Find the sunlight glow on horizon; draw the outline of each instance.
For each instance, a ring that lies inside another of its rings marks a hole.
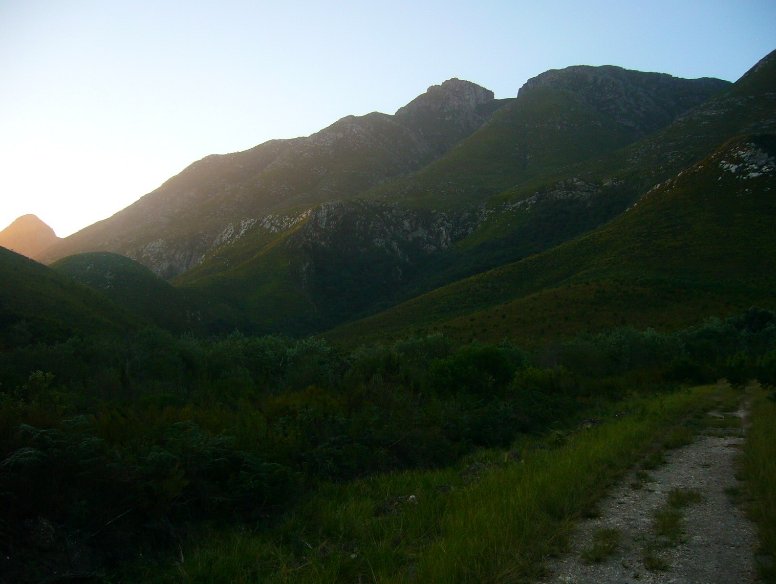
[[[391,113],[433,85],[455,76],[494,90],[497,97],[513,97],[524,81],[546,70],[578,64],[610,64],[686,77],[715,76],[733,81],[776,46],[776,6],[765,0],[702,2],[665,1],[631,6],[605,0],[559,2],[551,12],[528,2],[489,0],[474,6],[461,0],[377,3],[342,2],[336,11],[327,2],[313,1],[275,5],[236,0],[215,4],[198,0],[187,2],[116,2],[29,0],[0,0],[0,166],[3,177],[0,216],[0,230],[22,214],[35,213],[62,237],[121,210],[205,155],[244,150],[271,139],[311,135],[347,114]]]

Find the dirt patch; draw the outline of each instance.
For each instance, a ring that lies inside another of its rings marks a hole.
[[[571,552],[564,557],[548,562],[548,575],[542,583],[606,584],[649,583],[745,584],[757,581],[754,560],[756,535],[754,527],[735,504],[731,495],[741,486],[735,476],[735,460],[743,443],[741,435],[702,435],[686,446],[666,453],[666,464],[649,472],[634,471],[599,504],[600,516],[580,523],[572,539]],[[691,502],[681,508],[681,536],[667,542],[656,531],[656,517],[671,506],[669,493],[698,493]],[[600,554],[591,554],[602,534],[608,534],[613,543]]]

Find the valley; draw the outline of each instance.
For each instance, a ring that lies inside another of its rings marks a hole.
[[[538,582],[560,568],[547,559],[574,550],[572,531],[618,485],[628,497],[661,472],[662,462],[726,429],[714,414],[751,406],[751,427],[735,442],[742,455],[724,459],[743,481],[731,486],[729,503],[756,523],[758,541],[751,565],[770,583],[775,552],[773,390],[776,379],[776,53],[769,53],[735,83],[706,78],[692,80],[607,66],[573,66],[540,73],[507,100],[470,81],[449,78],[390,114],[350,115],[307,137],[267,141],[245,151],[204,157],[121,211],[62,240],[37,217],[26,215],[0,233],[0,488],[0,583],[53,581],[122,582]],[[673,554],[667,545],[635,561],[645,582],[673,569],[658,562]]]

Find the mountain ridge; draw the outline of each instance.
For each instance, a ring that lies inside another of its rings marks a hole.
[[[490,114],[488,107],[474,112],[489,103],[497,109],[498,103],[487,90],[462,82],[433,87],[393,115],[374,113],[363,116],[347,116],[305,138],[267,142],[243,152],[205,157],[166,182],[158,189],[111,217],[72,235],[45,255],[47,261],[84,251],[112,251],[126,255],[146,265],[163,277],[172,277],[197,264],[229,222],[268,214],[281,207],[308,206],[360,192],[388,178],[411,171],[437,156]],[[459,119],[446,119],[448,111],[465,112],[472,112]],[[425,112],[425,124],[419,124],[417,111]],[[143,221],[156,226],[149,229]]]
[[[492,92],[470,82],[452,79],[429,89],[392,115],[374,113],[359,117],[348,116],[305,138],[267,142],[244,152],[206,157],[190,166],[133,205],[111,217],[72,236],[47,254],[46,261],[83,251],[111,251],[132,257],[166,278],[178,275],[201,261],[230,222],[259,218],[268,213],[295,207],[306,207],[337,199],[348,198],[418,169],[438,157],[487,122],[497,111],[510,104],[512,100],[494,100]]]
[[[453,79],[432,87],[395,113],[348,116],[306,138],[268,142],[241,153],[203,158],[120,214],[126,231],[115,230],[116,220],[97,227],[118,247],[132,241],[143,244],[128,254],[179,286],[225,301],[244,316],[244,331],[307,334],[372,314],[456,280],[538,253],[597,228],[622,212],[648,190],[707,154],[715,145],[747,129],[766,131],[773,120],[769,60],[765,59],[755,74],[732,85],[718,80],[683,80],[664,74],[635,72],[616,67],[576,66],[539,75],[523,87],[515,99],[500,101],[477,84]],[[434,149],[440,142],[447,151],[437,158]],[[621,118],[630,109],[633,118]]]

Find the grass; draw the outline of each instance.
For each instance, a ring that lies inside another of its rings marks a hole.
[[[505,462],[504,452],[484,451],[449,469],[384,474],[346,484],[325,486],[278,526],[254,531],[217,531],[196,536],[181,552],[186,561],[160,571],[146,567],[138,578],[148,582],[216,581],[285,583],[368,582],[395,583],[516,582],[539,576],[544,558],[564,551],[574,522],[602,496],[610,485],[644,455],[645,449],[695,411],[709,409],[720,389],[708,386],[650,398],[634,398],[617,406],[625,414],[583,432],[570,433],[562,443],[546,448],[525,449],[521,463]],[[614,533],[600,534],[589,558],[603,557],[616,545]],[[474,465],[481,470],[473,481],[465,472]]]
[[[686,540],[686,535],[684,529],[684,512],[686,508],[703,500],[701,493],[693,489],[673,489],[669,493],[665,504],[655,511],[652,526],[652,536],[647,541],[642,552],[642,560],[645,568],[650,571],[667,571],[671,566],[661,553],[665,549],[677,546]]]
[[[769,583],[776,583],[776,567],[773,562],[776,557],[776,490],[774,486],[776,482],[776,400],[774,394],[760,388],[754,388],[751,412],[751,425],[748,431],[744,451],[744,474],[748,494],[751,499],[748,509],[750,517],[754,520],[757,526],[760,540],[759,567],[763,581]]]
[[[655,534],[667,547],[677,545],[684,540],[684,533],[682,527],[683,514],[677,509],[669,507],[664,507],[657,510],[654,517],[653,528]]]
[[[668,431],[662,441],[665,449],[676,449],[690,444],[693,440],[696,434],[692,427],[688,425],[682,425]]]
[[[630,483],[631,489],[636,490],[643,488],[644,484],[653,480],[651,476],[644,470],[639,470],[634,473],[634,476]]]
[[[666,463],[665,455],[662,449],[657,449],[649,452],[643,460],[641,464],[642,468],[648,470],[653,470],[661,466]]]
[[[704,421],[704,433],[714,436],[721,436],[742,435],[742,423],[741,418],[734,414],[730,413],[719,414],[715,413],[710,413]]]
[[[658,552],[654,546],[647,546],[644,551],[642,556],[642,560],[645,568],[650,571],[666,571],[670,568],[670,564],[662,557],[658,553]]]
[[[583,550],[580,556],[583,562],[590,564],[595,563],[600,563],[604,561],[614,554],[618,547],[621,538],[621,534],[619,530],[614,528],[599,528],[593,535],[591,545]]]
[[[703,495],[698,491],[694,489],[674,489],[669,492],[667,503],[668,507],[675,510],[681,510],[703,501]]]
[[[668,493],[667,503],[656,511],[653,524],[653,531],[659,540],[669,546],[674,546],[683,542],[686,537],[683,526],[684,515],[683,511],[692,504],[700,503],[704,499],[699,492],[691,489],[675,489]]]

